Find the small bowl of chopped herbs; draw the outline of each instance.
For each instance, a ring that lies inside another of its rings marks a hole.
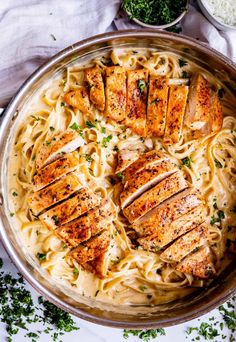
[[[182,19],[187,12],[188,6],[188,0],[132,0],[123,0],[122,7],[133,21],[144,27],[160,29],[165,29],[175,25]]]

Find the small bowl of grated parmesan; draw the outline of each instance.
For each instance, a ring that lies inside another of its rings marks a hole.
[[[219,29],[224,31],[229,30],[236,30],[236,0],[198,0],[198,3],[203,13],[206,17],[213,25]]]

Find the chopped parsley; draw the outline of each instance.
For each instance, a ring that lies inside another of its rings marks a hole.
[[[223,166],[219,161],[215,159],[214,162],[215,162],[215,166],[218,168],[223,168]]]
[[[83,132],[81,126],[79,125],[75,122],[68,128],[70,128],[79,132],[80,136],[83,137]]]
[[[34,154],[31,159],[33,162],[36,158],[36,155]]]
[[[61,102],[61,106],[64,107],[66,105],[65,102]]]
[[[15,214],[11,212],[10,215],[12,218]]]
[[[162,328],[160,328],[158,329],[137,330],[129,330],[125,329],[123,333],[123,337],[126,339],[130,337],[131,336],[136,336],[140,339],[145,342],[149,342],[152,339],[154,339],[158,337],[159,336],[163,336],[166,334],[164,329]]]
[[[41,261],[45,261],[46,259],[46,254],[44,253],[37,253],[37,258]]]
[[[117,175],[118,178],[123,179],[124,179],[124,175],[123,172],[118,172]]]
[[[143,293],[147,288],[145,285],[140,285],[139,288]]]
[[[111,141],[113,137],[112,135],[108,135],[108,136],[103,138],[101,144],[102,147],[107,147],[107,143]]]
[[[140,79],[139,81],[138,79],[138,86],[139,90],[141,93],[145,90],[146,86],[146,84],[144,80]]]
[[[86,126],[89,128],[97,128],[97,126],[93,123],[90,121],[86,121]]]
[[[117,145],[115,147],[114,145],[113,151],[117,151],[115,152],[119,151],[119,149]]]
[[[199,336],[205,338],[205,340],[212,340],[216,337],[219,336],[218,330],[212,325],[214,324],[205,323],[207,322],[202,322],[199,327],[191,327],[187,329],[186,333],[189,335],[194,331],[196,331],[198,335]]]
[[[5,331],[7,335],[7,341],[12,342],[13,340],[13,336],[23,331],[27,331],[24,336],[28,338],[29,341],[36,342],[43,333],[47,335],[41,338],[46,341],[61,341],[62,336],[66,333],[74,330],[78,330],[79,328],[75,326],[75,323],[70,315],[42,298],[43,297],[39,297],[37,306],[34,302],[30,292],[26,288],[26,286],[22,277],[14,277],[10,274],[3,271],[0,274],[0,320],[5,326]],[[41,323],[42,328],[35,331],[35,323]],[[20,341],[21,337],[17,336],[14,340],[16,341]],[[3,262],[0,258],[0,269],[3,265]],[[4,325],[3,327],[0,329],[4,329]]]
[[[47,141],[45,142],[46,146],[50,146],[51,145],[51,141]]]
[[[55,224],[58,225],[60,224],[60,220],[58,216],[57,215],[53,215],[52,218]]]
[[[191,164],[192,160],[191,157],[186,157],[182,159],[182,165],[184,165],[190,168],[191,168]]]
[[[79,273],[79,269],[75,267],[73,271],[74,276],[75,275],[78,275]]]
[[[18,194],[14,191],[12,194],[14,197],[18,196]]]
[[[102,126],[101,131],[104,135],[106,133],[106,129],[107,128],[103,127]]]
[[[55,129],[53,126],[50,126],[49,128],[52,133]]]
[[[131,18],[135,18],[145,23],[153,25],[161,25],[169,23],[175,20],[186,8],[187,3],[186,0],[158,0],[154,1],[138,0],[123,0],[122,5],[123,9],[128,12]]]
[[[40,118],[33,115],[31,115],[32,119],[33,117],[35,121],[40,121]]]
[[[179,65],[181,68],[187,65],[189,63],[187,61],[181,58],[178,60],[179,64]]]
[[[69,128],[73,129],[74,130],[80,130],[81,128],[75,121]]]
[[[213,215],[214,216],[211,216],[210,224],[213,225],[216,223],[221,222],[221,220],[225,218],[225,215],[223,211],[222,210],[218,210],[217,212],[217,216]]]
[[[87,162],[91,162],[95,160],[88,154],[85,154],[84,156]]]

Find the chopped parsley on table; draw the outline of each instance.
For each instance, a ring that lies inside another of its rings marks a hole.
[[[131,336],[136,336],[140,339],[145,342],[149,342],[152,339],[154,339],[158,337],[158,336],[162,336],[165,335],[165,330],[162,328],[160,328],[158,329],[137,330],[129,330],[125,329],[123,335],[124,338],[126,339],[130,337]]]
[[[160,25],[167,24],[173,21],[179,17],[186,8],[187,4],[187,0],[148,0],[150,1],[144,0],[123,0],[122,4],[122,8],[128,13],[131,18],[135,18],[145,23],[153,25]]]
[[[62,336],[66,333],[79,329],[75,324],[70,314],[67,313],[41,297],[39,297],[37,306],[34,302],[30,292],[25,287],[24,279],[19,275],[18,277],[14,277],[10,274],[2,271],[0,274],[0,321],[5,324],[6,339],[8,342],[19,341],[18,333],[25,331],[25,340],[33,342],[38,341],[42,334],[47,334],[47,338],[41,340],[50,341],[61,341]],[[42,329],[33,331],[35,323],[43,323]],[[3,265],[3,261],[0,257],[0,269]]]

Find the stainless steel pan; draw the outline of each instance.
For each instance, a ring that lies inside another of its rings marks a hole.
[[[219,53],[204,44],[189,38],[171,33],[148,30],[134,31],[129,30],[99,35],[75,44],[62,51],[53,57],[33,74],[22,86],[5,111],[1,124],[0,133],[0,160],[1,166],[0,189],[0,228],[2,241],[9,255],[19,270],[28,281],[39,293],[58,306],[79,317],[92,322],[113,327],[138,328],[164,327],[180,323],[194,318],[203,314],[219,305],[236,291],[236,268],[235,263],[231,264],[220,277],[216,279],[209,287],[195,292],[192,296],[167,304],[154,307],[142,306],[117,306],[100,302],[80,296],[76,297],[65,289],[62,284],[55,284],[39,267],[31,257],[27,250],[23,246],[18,235],[10,221],[9,216],[7,189],[7,179],[9,155],[9,147],[15,128],[21,120],[21,109],[35,91],[56,74],[60,72],[76,58],[85,61],[117,47],[122,48],[152,47],[162,50],[166,50],[179,53],[192,61],[196,62],[222,80],[224,84],[236,94],[236,65],[231,61]]]

